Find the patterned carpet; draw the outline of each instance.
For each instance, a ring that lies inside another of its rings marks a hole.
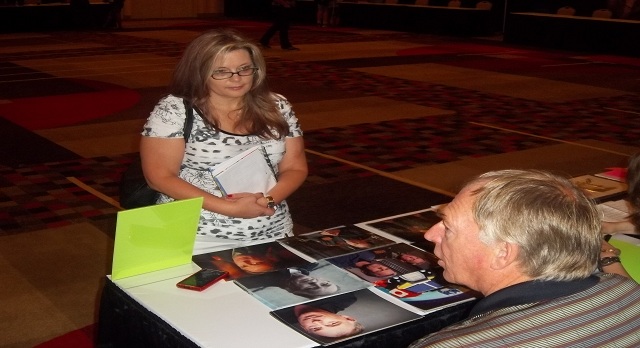
[[[292,41],[298,44],[396,40],[422,44],[424,49],[398,52],[398,56],[303,62],[274,57],[268,57],[270,79],[290,81],[317,89],[385,98],[454,112],[451,116],[414,118],[311,130],[304,133],[307,149],[389,173],[424,165],[445,163],[458,160],[536,148],[564,141],[599,140],[616,144],[637,145],[640,134],[637,115],[628,112],[640,110],[640,95],[637,90],[640,60],[631,58],[617,59],[607,56],[579,57],[575,53],[535,50],[472,39],[456,39],[406,33],[379,32],[365,36],[347,31],[296,27],[292,32]],[[74,184],[69,178],[74,178],[117,202],[119,175],[134,156],[130,155],[78,159],[62,156],[36,162],[30,161],[22,154],[12,157],[11,148],[21,145],[2,142],[4,162],[0,169],[0,234],[11,234],[84,221],[100,224],[112,219],[118,208]],[[617,87],[630,93],[620,96],[595,98],[557,103],[536,101],[445,85],[364,73],[352,69],[363,67],[377,67],[432,63],[606,87],[610,80],[597,78],[594,71],[617,77]],[[178,57],[185,44],[106,32],[59,33],[68,42],[101,44],[93,49],[58,49],[0,54],[0,66],[6,74],[0,85],[0,99],[83,92],[87,88],[64,79],[42,79],[47,74],[17,66],[10,61],[135,53],[147,53]],[[323,184],[345,182],[357,178],[372,177],[373,173],[341,162],[309,154],[310,175],[303,189]],[[222,21],[216,25],[241,27],[247,34],[258,38],[265,24],[243,21]],[[60,37],[50,36],[45,38],[14,39],[30,44],[56,44]],[[552,64],[565,65],[561,73],[538,68]],[[203,31],[204,26],[179,26],[180,30]],[[7,137],[24,138],[14,130],[3,129]],[[524,59],[505,59],[505,51]],[[170,26],[159,30],[177,29]],[[24,139],[34,134],[26,132]]]
[[[0,166],[0,204],[3,208],[0,212],[0,235],[5,235],[63,226],[74,223],[89,221],[97,225],[111,224],[115,214],[121,209],[75,184],[79,182],[117,202],[120,175],[137,154],[119,156],[91,158],[24,166],[16,168]],[[306,187],[373,176],[371,172],[318,156],[308,155],[308,160],[311,173],[307,179]]]
[[[119,174],[125,166],[131,160],[131,156],[118,158],[101,158],[83,159],[74,161],[54,162],[16,168],[0,167],[1,179],[0,198],[3,208],[0,214],[0,235],[17,233],[56,227],[89,220],[95,222],[112,217],[118,209],[70,181],[68,177],[73,177],[107,195],[117,198]]]

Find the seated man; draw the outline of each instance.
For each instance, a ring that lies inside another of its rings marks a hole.
[[[596,272],[601,247],[600,216],[594,203],[568,180],[548,173],[536,171],[506,170],[484,174],[467,184],[451,203],[441,209],[442,220],[425,233],[425,238],[435,243],[435,255],[441,259],[437,263],[444,268],[444,279],[480,291],[485,297],[476,304],[467,319],[416,341],[409,347],[512,347],[519,346],[542,347],[635,347],[640,346],[640,286],[630,279],[615,274]]]

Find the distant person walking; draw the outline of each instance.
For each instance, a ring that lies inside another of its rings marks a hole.
[[[125,0],[109,0],[111,7],[106,19],[105,26],[106,28],[115,29],[122,29],[122,12],[124,5]]]
[[[71,11],[73,24],[74,28],[79,29],[87,29],[95,25],[91,16],[90,0],[70,0],[69,4]]]
[[[269,27],[260,40],[261,45],[265,48],[270,48],[269,44],[271,39],[276,32],[279,32],[279,39],[281,48],[285,50],[300,50],[293,46],[289,40],[289,30],[291,21],[293,17],[295,4],[295,0],[272,0],[272,11],[273,21],[271,26]]]
[[[316,19],[317,25],[324,27],[331,25],[337,25],[338,20],[337,13],[337,0],[314,0],[317,6]]]

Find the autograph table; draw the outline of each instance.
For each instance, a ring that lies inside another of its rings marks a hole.
[[[508,15],[504,35],[505,42],[520,44],[532,44],[545,47],[579,50],[590,52],[596,51],[611,53],[617,53],[635,56],[640,55],[640,20],[610,19],[581,16],[569,16],[553,14],[526,12],[513,12]]]
[[[220,282],[202,292],[179,289],[174,284],[199,268],[194,264],[144,275],[112,281],[110,277],[106,278],[101,298],[98,325],[98,347],[252,347],[256,346],[286,348],[316,347],[320,345],[278,321],[269,314],[270,309],[245,292],[232,282]],[[402,347],[423,336],[465,318],[475,302],[467,302],[426,315],[418,320],[337,343],[331,347],[372,348]]]
[[[450,35],[467,36],[479,36],[488,34],[491,30],[491,11],[486,9],[480,9],[473,7],[458,7],[438,6],[394,4],[364,2],[342,2],[339,6],[341,25],[389,30],[393,30]]]

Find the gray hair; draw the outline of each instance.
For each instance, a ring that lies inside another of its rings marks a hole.
[[[472,208],[475,220],[479,227],[481,241],[489,245],[499,242],[506,242],[518,245],[520,250],[518,260],[524,273],[535,279],[554,280],[568,280],[586,278],[595,270],[601,244],[601,219],[596,204],[579,188],[567,179],[548,172],[533,170],[502,170],[483,174],[468,184],[474,188],[472,194],[477,196]]]

